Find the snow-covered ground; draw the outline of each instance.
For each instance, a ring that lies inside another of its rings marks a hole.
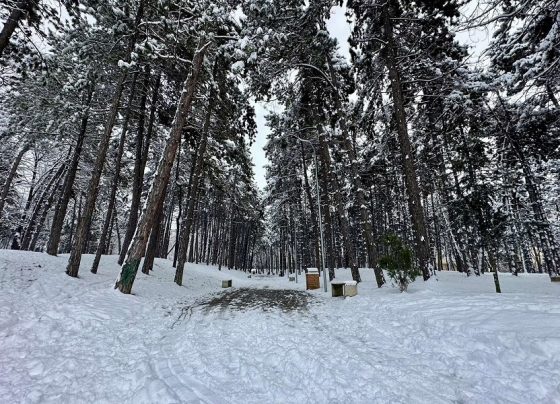
[[[284,278],[248,277],[244,273],[188,264],[184,287],[175,286],[170,261],[157,260],[152,276],[138,275],[133,295],[125,296],[111,288],[117,273],[116,257],[103,257],[98,275],[89,273],[92,256],[84,256],[80,279],[72,279],[64,274],[67,257],[51,257],[46,254],[0,250],[0,403],[34,402],[47,403],[200,403],[401,403],[560,403],[560,284],[552,284],[546,275],[501,276],[503,294],[495,295],[492,276],[466,278],[456,273],[443,273],[428,282],[416,281],[408,293],[400,294],[396,288],[376,289],[371,271],[362,269],[363,281],[355,298],[333,298],[321,291],[312,291],[309,306],[293,310],[257,305],[229,307],[205,303],[222,295],[221,279],[233,279],[234,288],[304,289],[303,277],[297,285]],[[349,279],[348,271],[338,270],[338,278]]]

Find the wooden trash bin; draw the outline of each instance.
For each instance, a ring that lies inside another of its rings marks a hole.
[[[289,277],[288,277],[290,282],[296,281],[295,280],[295,275],[289,275]]]
[[[358,294],[357,287],[357,282],[355,281],[346,281],[344,287],[344,296],[348,296],[349,297],[355,296]]]
[[[222,283],[222,288],[227,288],[232,287],[232,281],[231,279],[229,280],[223,280]]]
[[[551,282],[560,282],[560,276],[551,276]]]
[[[319,270],[316,268],[309,268],[307,269],[306,280],[306,290],[320,289],[320,283]]]
[[[331,287],[332,297],[340,297],[345,295],[344,291],[345,287],[345,282],[343,281],[331,281]]]

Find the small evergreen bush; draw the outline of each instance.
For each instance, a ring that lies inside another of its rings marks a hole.
[[[407,290],[409,284],[414,281],[416,277],[420,275],[420,271],[414,266],[413,254],[411,249],[405,245],[399,237],[395,235],[387,235],[385,241],[385,242],[388,247],[388,254],[382,257],[379,262],[381,268],[385,269],[393,282],[397,284],[401,292],[403,292]]]

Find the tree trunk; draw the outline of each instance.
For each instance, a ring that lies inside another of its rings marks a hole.
[[[161,85],[161,73],[159,73],[157,77],[154,85],[150,107],[150,113],[146,135],[143,143],[142,160],[141,159],[142,165],[140,171],[143,176],[148,158],[149,149],[151,141],[153,134],[155,122],[155,114],[156,116],[158,102],[160,85]]]
[[[199,145],[189,193],[190,195],[186,214],[181,224],[181,235],[175,279],[175,283],[182,285],[183,272],[186,259],[191,227],[192,226],[194,209],[197,199],[199,184],[201,178],[204,161],[210,123],[216,96],[214,86],[212,86],[210,92],[208,105],[205,119],[202,130],[201,140]]]
[[[404,173],[409,213],[412,221],[415,239],[416,254],[424,280],[429,280],[430,272],[428,267],[430,253],[423,208],[422,208],[420,191],[415,166],[415,160],[408,132],[406,117],[405,104],[397,61],[396,45],[394,41],[392,19],[395,14],[395,0],[388,0],[384,7],[384,30],[387,44],[385,61],[388,69],[394,106],[394,112],[397,123],[397,129]]]
[[[309,203],[309,207],[311,215],[311,219],[313,224],[313,228],[315,259],[315,268],[321,268],[319,231],[318,227],[318,223],[317,214],[314,205],[315,201],[312,197],[311,193],[311,189],[307,173],[307,165],[303,146],[303,142],[300,142],[302,157],[302,169],[304,180],[304,186],[307,198]]]
[[[79,207],[77,216],[77,206],[78,204],[75,196],[73,199],[73,210],[71,219],[70,228],[66,244],[66,252],[69,252],[73,243],[76,221],[81,211],[82,200],[82,196],[80,195]]]
[[[114,208],[113,215],[115,224],[115,228],[117,237],[117,251],[120,251],[121,249],[121,238],[120,231],[119,227],[118,214],[116,206]]]
[[[141,259],[145,251],[148,236],[153,226],[160,200],[165,197],[165,192],[170,176],[174,161],[188,114],[189,114],[194,97],[199,75],[203,67],[204,54],[209,43],[199,47],[194,56],[191,73],[185,82],[177,108],[169,138],[166,144],[142,214],[133,240],[115,286],[123,293],[130,294]]]
[[[228,269],[232,269],[234,265],[235,245],[235,235],[236,237],[235,230],[234,220],[233,205],[233,200],[230,206],[232,206],[229,219],[228,238],[228,246],[227,265]]]
[[[94,164],[90,179],[84,208],[78,224],[72,249],[66,271],[67,274],[72,277],[77,277],[81,260],[82,252],[86,243],[86,239],[91,223],[99,190],[99,184],[110,140],[117,115],[121,96],[123,90],[126,73],[123,73],[119,79],[113,97],[108,118],[105,127],[105,129],[99,144],[96,160]]]
[[[22,250],[29,250],[36,231],[37,231],[40,215],[44,208],[44,203],[45,199],[52,201],[51,196],[55,193],[53,189],[62,174],[64,170],[64,165],[60,165],[58,169],[54,174],[42,192],[40,197],[36,204],[27,227],[22,238]]]
[[[365,202],[364,191],[360,175],[356,166],[356,153],[349,137],[349,133],[345,116],[341,116],[340,123],[342,139],[341,145],[347,155],[350,168],[351,180],[354,196],[354,203],[358,208],[360,216],[359,219],[363,234],[368,260],[368,266],[373,267],[378,287],[381,287],[385,282],[382,270],[377,265],[377,253],[373,239],[373,229],[368,216],[367,207]],[[336,88],[335,95],[335,102],[337,110],[342,111],[342,107],[339,92],[338,94],[339,83],[330,59],[327,59],[330,76],[332,81]]]
[[[334,172],[332,172],[331,159],[328,150],[325,154],[323,163],[326,177],[330,175],[334,189],[334,196],[336,207],[340,222],[340,233],[342,237],[344,256],[344,265],[349,264],[350,266],[353,280],[357,282],[361,282],[358,266],[356,259],[355,248],[353,243],[350,238],[348,221],[344,207],[339,185]]]
[[[128,103],[126,114],[125,116],[114,163],[114,171],[105,219],[91,270],[92,273],[96,274],[97,272],[101,256],[106,247],[109,228],[111,224],[116,200],[116,195],[119,183],[122,157],[124,150],[125,142],[135,94],[135,90],[137,77],[136,71],[133,76]]]
[[[32,176],[31,183],[27,198],[25,207],[19,221],[19,224],[13,236],[11,246],[10,248],[14,250],[21,250],[21,239],[23,231],[23,225],[24,225],[31,206],[32,201],[35,195],[35,190],[37,174],[38,163],[38,159],[35,154],[34,162],[34,166]]]
[[[31,145],[30,143],[26,143],[19,152],[13,162],[10,170],[3,186],[1,195],[0,196],[0,218],[2,217],[3,209],[8,196],[11,185],[14,178],[17,172],[17,170],[25,153],[30,149]]]
[[[42,209],[41,215],[38,221],[35,226],[35,229],[29,248],[30,251],[35,251],[37,242],[41,233],[43,226],[49,211],[53,203],[54,199],[57,194],[54,189],[50,193],[49,197],[48,197],[45,205]],[[63,173],[63,169],[57,173],[57,179],[54,188],[58,187],[60,183],[61,177]]]
[[[4,50],[7,46],[12,35],[18,26],[19,22],[25,18],[27,14],[32,11],[37,4],[38,0],[25,0],[17,3],[11,12],[3,26],[2,30],[0,33],[0,58],[2,55]]]
[[[90,82],[87,90],[86,103],[86,109],[82,117],[81,122],[80,129],[74,150],[71,163],[64,180],[62,193],[56,206],[49,237],[47,248],[47,254],[56,256],[58,252],[64,222],[72,192],[75,179],[86,133],[87,126],[94,89],[94,83]]]
[[[324,134],[322,132],[322,128],[318,128],[319,132],[319,154],[322,165],[321,174],[321,184],[322,186],[321,201],[324,207],[323,211],[324,219],[324,240],[326,245],[322,246],[323,255],[325,253],[327,260],[327,266],[329,275],[329,280],[331,281],[335,278],[334,263],[334,253],[335,251],[333,239],[332,224],[332,220],[330,208],[329,185],[329,169],[326,162],[330,159],[328,147],[324,138]]]
[[[154,226],[153,226],[146,251],[142,269],[143,274],[148,274],[153,268],[156,252],[158,240],[161,224],[163,217],[163,207],[165,199],[163,198],[160,205],[157,210],[157,215]]]
[[[143,179],[143,152],[145,114],[145,110],[147,99],[147,89],[149,78],[149,70],[145,72],[144,88],[142,94],[140,106],[140,113],[137,132],[135,148],[135,161],[133,175],[133,185],[130,211],[127,224],[125,236],[123,242],[123,247],[118,262],[120,266],[124,261],[127,249],[134,234],[138,220],[138,216],[140,207]]]
[[[110,225],[107,234],[107,239],[105,245],[103,246],[102,253],[103,254],[107,255],[112,253],[111,242],[113,231],[114,226],[116,221],[116,218],[114,212],[115,208],[111,211],[110,220]]]
[[[124,71],[119,79],[116,86],[104,131],[100,141],[97,155],[88,187],[88,191],[83,214],[80,219],[76,233],[75,240],[70,256],[66,272],[70,276],[77,277],[81,260],[82,253],[91,222],[99,189],[99,184],[111,136],[116,119],[127,73]],[[135,18],[135,30],[129,42],[126,62],[130,61],[132,52],[136,43],[138,32],[138,28],[142,19],[144,10],[144,0],[141,0]]]
[[[153,265],[157,252],[158,243],[161,229],[161,223],[164,218],[163,212],[164,206],[163,202],[158,209],[158,212],[154,227],[151,232],[146,252],[142,270],[143,273],[148,274],[153,269]],[[159,92],[161,81],[161,72],[157,76],[153,90],[150,108],[150,114],[148,123],[148,127],[145,140],[143,146],[141,173],[144,173],[148,158],[149,148],[153,132],[157,107]]]
[[[343,204],[342,197],[338,188],[335,192],[335,196],[338,212],[340,219],[340,228],[342,236],[344,248],[344,258],[346,262],[350,264],[351,272],[353,280],[357,282],[361,282],[361,279],[356,254],[355,247],[350,235],[348,220]]]

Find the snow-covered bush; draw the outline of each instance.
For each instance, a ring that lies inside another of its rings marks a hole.
[[[403,244],[402,240],[397,235],[388,235],[385,240],[388,247],[388,254],[382,257],[379,262],[381,268],[385,269],[393,282],[397,284],[401,292],[406,291],[409,284],[415,280],[418,275],[420,275],[420,271],[414,266],[412,249]]]

